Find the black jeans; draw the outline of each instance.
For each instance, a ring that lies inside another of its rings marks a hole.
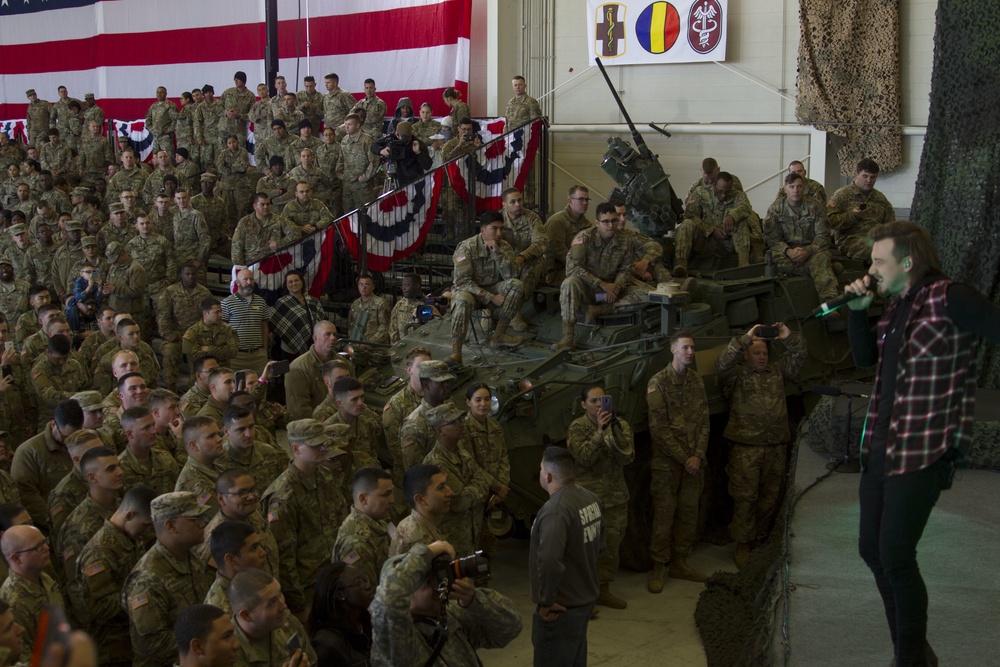
[[[883,601],[893,643],[898,667],[926,664],[927,591],[916,561],[916,549],[930,514],[942,490],[950,488],[954,467],[952,463],[943,459],[920,471],[885,477],[885,455],[884,450],[872,452],[861,476],[859,491],[860,509],[859,553],[872,572]]]

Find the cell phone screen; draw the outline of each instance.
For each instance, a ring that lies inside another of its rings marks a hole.
[[[611,395],[605,395],[601,397],[601,410],[607,412],[613,412],[612,399]]]
[[[236,391],[244,391],[246,388],[246,375],[245,371],[238,371],[234,374],[235,388]]]

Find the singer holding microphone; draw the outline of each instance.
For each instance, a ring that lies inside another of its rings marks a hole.
[[[926,641],[928,594],[916,561],[916,548],[940,492],[951,487],[955,470],[972,445],[978,338],[1000,341],[1000,309],[968,285],[953,282],[942,273],[940,260],[926,229],[906,220],[877,225],[868,233],[872,264],[867,276],[845,286],[845,295],[855,295],[849,302],[849,334],[854,360],[859,367],[876,367],[876,377],[861,443],[859,553],[872,571],[885,608],[897,667],[937,665],[937,657]],[[877,294],[889,303],[874,332],[868,326],[867,309]]]

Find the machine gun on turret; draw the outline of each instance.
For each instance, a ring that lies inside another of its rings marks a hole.
[[[599,58],[594,58],[631,132],[635,146],[617,137],[609,137],[608,146],[600,167],[619,185],[611,192],[610,199],[620,199],[626,203],[628,216],[642,233],[659,240],[672,230],[683,213],[682,203],[674,192],[657,156],[651,152],[630,117]],[[658,131],[669,137],[669,133],[651,125]]]

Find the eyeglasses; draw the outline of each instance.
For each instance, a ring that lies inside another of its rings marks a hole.
[[[590,198],[574,197],[570,199],[572,199],[576,201],[586,202],[590,202]]]
[[[220,495],[234,495],[240,498],[240,499],[244,499],[252,495],[258,495],[259,492],[257,487],[256,486],[245,489],[242,489],[238,491],[228,492],[220,492]]]
[[[49,549],[49,541],[46,537],[42,542],[31,548],[26,549],[14,552],[14,554],[21,554],[31,552],[41,552]]]

